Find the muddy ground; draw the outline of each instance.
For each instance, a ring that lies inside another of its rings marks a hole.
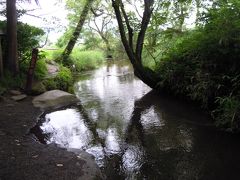
[[[32,102],[32,97],[29,97],[19,102],[12,101],[9,96],[0,98],[0,180],[75,180],[80,179],[82,180],[99,179],[103,178],[93,159],[88,154],[84,154],[84,152],[78,152],[82,155],[72,153],[60,148],[55,145],[44,145],[37,142],[34,136],[29,133],[30,128],[36,124],[37,118],[42,112],[38,109],[33,107]]]

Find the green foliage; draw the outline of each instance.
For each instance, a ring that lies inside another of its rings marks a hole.
[[[31,58],[31,52],[32,48],[35,48],[39,46],[39,44],[41,37],[45,34],[43,30],[42,29],[19,22],[17,26],[18,40],[18,49],[21,61],[29,58],[30,56]]]
[[[212,113],[216,120],[216,124],[221,127],[230,128],[232,131],[237,130],[239,131],[240,125],[240,99],[235,97],[219,97],[217,98],[216,99],[216,103],[219,105],[217,109],[212,112]]]
[[[58,49],[56,50],[49,50],[45,52],[47,52],[47,56],[45,57],[49,60],[52,60],[60,63],[61,61],[61,55],[63,51],[63,49]]]
[[[70,56],[66,62],[68,63],[64,65],[70,67],[72,71],[77,71],[77,72],[94,69],[98,67],[104,62],[104,54],[102,51],[92,50],[83,50],[82,48],[78,47],[79,48],[74,48],[74,49]],[[54,50],[53,52],[49,53],[48,54],[49,57],[47,57],[53,59],[57,62],[60,63],[62,62],[61,57],[62,50],[60,49],[58,50]]]
[[[29,61],[31,54],[32,48],[35,48],[39,46],[39,39],[45,34],[43,30],[39,28],[20,22],[18,22],[17,27],[18,48],[18,52],[20,60],[21,61]],[[0,21],[0,28],[6,31],[6,21]],[[6,46],[6,42],[4,42],[3,45],[3,53],[5,50]]]
[[[93,69],[97,68],[97,67],[103,63],[104,59],[104,54],[100,51],[80,51],[77,49],[75,49],[71,55],[70,57],[72,61],[75,66],[75,70],[77,71],[81,71]]]
[[[35,68],[34,75],[34,76],[36,79],[37,80],[43,79],[46,76],[47,72],[47,68],[45,59],[46,57],[44,52],[42,51],[40,51],[38,57]],[[26,74],[27,74],[29,66],[30,66],[30,61],[22,61],[20,64],[21,73]]]
[[[169,41],[168,45],[159,46],[161,54],[157,60],[157,70],[162,80],[158,85],[179,95],[187,96],[193,100],[198,101],[203,107],[213,111],[214,119],[216,120],[216,124],[228,128],[239,128],[239,100],[240,64],[240,45],[240,5],[238,1],[231,0],[227,3],[221,3],[217,6],[215,6],[205,15],[202,27],[199,27],[194,30],[184,32],[177,36],[164,36]]]
[[[57,82],[53,79],[55,78],[47,78],[49,79],[45,79],[43,82],[43,83],[47,90],[53,90],[58,89],[57,86]]]
[[[99,38],[97,34],[92,32],[93,31],[86,31],[86,29],[83,33],[84,39],[85,40],[84,43],[84,49],[89,50],[104,49],[102,48],[103,44],[102,46],[102,41],[100,37]]]
[[[44,35],[44,31],[42,29],[20,22],[18,22],[17,27],[18,47],[19,63],[20,61],[19,67],[20,65],[20,74],[16,77],[12,77],[11,73],[7,72],[5,72],[4,79],[1,80],[1,86],[2,86],[8,89],[13,88],[18,88],[16,87],[24,88],[25,81],[27,72],[29,67],[32,53],[32,48],[35,48],[39,46],[39,39]],[[46,75],[47,71],[45,61],[41,60],[46,56],[41,52],[40,52],[36,66],[35,73],[35,78],[37,79],[41,79]],[[0,28],[4,30],[5,32],[6,28],[6,21],[0,21]],[[3,41],[3,53],[6,52],[6,41]],[[6,56],[4,53],[3,55],[4,59]]]
[[[24,88],[25,83],[25,79],[26,79],[25,75],[21,74],[17,75],[18,76],[13,76],[9,71],[5,71],[4,73],[4,77],[0,79],[0,85],[2,93],[6,91],[7,90],[14,88]]]
[[[34,75],[35,78],[38,79],[42,79],[46,76],[47,72],[47,68],[46,63],[43,59],[41,59],[37,61],[35,70]]]
[[[73,85],[73,81],[72,74],[70,70],[71,69],[69,69],[65,67],[61,66],[60,69],[59,73],[57,75],[54,79],[54,80],[56,83],[58,88],[62,90],[68,91],[68,88]]]
[[[47,90],[59,89],[65,91],[71,91],[73,84],[73,79],[71,71],[66,67],[62,66],[61,65],[60,70],[57,75],[53,78],[49,78],[44,80],[43,83],[45,86]]]

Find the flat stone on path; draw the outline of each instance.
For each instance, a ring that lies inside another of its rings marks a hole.
[[[45,109],[58,108],[69,105],[75,103],[79,101],[75,95],[59,90],[50,90],[52,91],[48,91],[34,98],[32,102],[35,107],[40,107],[38,108]]]
[[[20,101],[26,98],[28,96],[24,94],[22,94],[20,95],[12,96],[11,99],[13,99],[15,101]]]
[[[13,95],[21,95],[23,93],[19,92],[21,91],[13,90],[8,91]]]

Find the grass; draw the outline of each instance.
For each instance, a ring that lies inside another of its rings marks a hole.
[[[76,71],[81,71],[95,69],[101,65],[104,61],[104,53],[100,51],[92,51],[94,50],[88,51],[80,51],[76,49],[75,49],[71,55],[70,58],[75,66]]]
[[[82,49],[78,47],[76,48],[75,48],[70,56],[68,65],[71,69],[72,70],[79,72],[89,70],[98,68],[104,61],[105,57],[104,56],[104,52],[97,50],[82,50]],[[49,60],[53,60],[59,63],[61,63],[61,59],[58,57],[60,57],[63,50],[64,49],[58,49],[56,50],[45,50],[46,52],[46,58]]]

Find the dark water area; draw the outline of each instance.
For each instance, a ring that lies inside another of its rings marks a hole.
[[[40,131],[36,135],[42,143],[50,144],[54,143],[71,151],[78,149],[84,150],[94,156],[97,163],[105,175],[107,179],[161,179],[165,180],[172,179],[190,180],[199,179],[205,180],[222,179],[240,179],[240,149],[239,136],[225,133],[217,130],[211,125],[211,121],[207,115],[202,112],[196,107],[188,103],[182,102],[171,97],[153,91],[134,76],[131,66],[125,61],[109,61],[107,65],[97,70],[81,75],[75,85],[75,93],[79,97],[81,104],[56,111],[45,113],[41,118],[39,127]]]

